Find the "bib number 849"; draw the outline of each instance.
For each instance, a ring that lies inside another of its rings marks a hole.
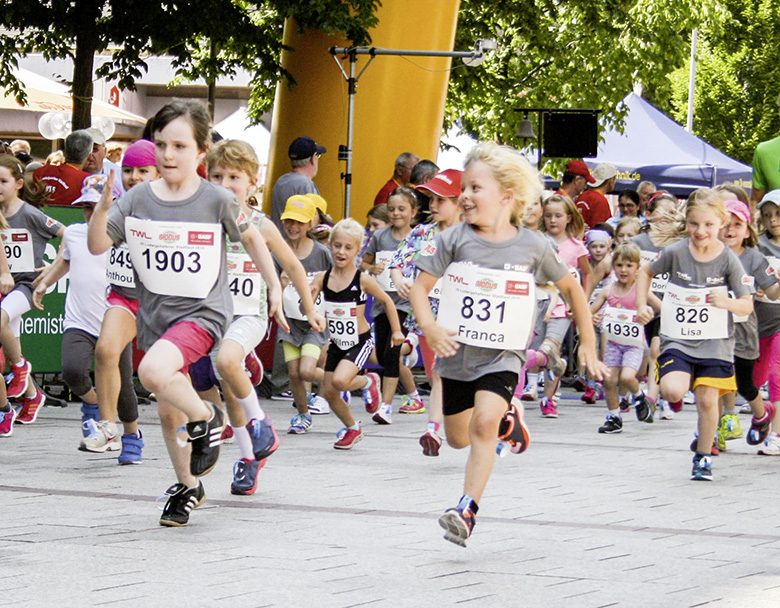
[[[469,319],[473,317],[480,321],[484,322],[489,320],[495,311],[499,314],[498,322],[502,323],[504,319],[505,302],[502,301],[500,304],[493,306],[491,301],[487,299],[482,299],[474,300],[471,296],[466,296],[462,298],[461,316],[465,319]]]
[[[169,267],[174,273],[179,273],[185,270],[191,273],[198,273],[201,269],[200,256],[200,252],[191,251],[186,254],[181,251],[175,251],[169,252],[163,249],[156,249],[153,256],[149,249],[144,249],[142,253],[147,269],[151,270],[153,263],[156,271],[166,271]]]

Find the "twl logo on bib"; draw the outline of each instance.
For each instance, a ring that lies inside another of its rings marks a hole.
[[[256,316],[260,315],[261,295],[263,281],[262,277],[248,254],[244,253],[226,253],[228,281],[228,288],[231,293],[235,315],[245,315]]]
[[[206,298],[219,276],[222,252],[222,228],[220,224],[147,220],[127,217],[125,221],[125,235],[134,269],[145,288],[156,294],[194,298]]]
[[[728,311],[712,306],[710,293],[713,288],[683,288],[670,282],[667,286],[665,296],[662,301],[660,333],[668,337],[676,339],[723,339],[728,338]],[[726,291],[725,286],[717,288]]]
[[[456,340],[462,343],[486,348],[506,350],[522,350],[526,348],[533,327],[536,310],[535,281],[533,274],[520,272],[485,268],[461,262],[449,264],[445,271],[437,320],[440,326],[457,331]]]
[[[30,232],[26,229],[20,229],[8,228],[0,232],[10,272],[14,273],[35,271],[34,252],[32,240]]]

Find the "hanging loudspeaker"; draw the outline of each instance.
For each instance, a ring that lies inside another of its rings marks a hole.
[[[38,124],[38,128],[41,135],[45,138],[51,140],[61,139],[67,137],[71,131],[71,120],[69,115],[64,112],[49,112],[40,117]]]
[[[107,142],[113,135],[115,131],[115,126],[114,122],[111,118],[107,117],[93,117],[91,127],[96,128],[102,132],[105,138]]]

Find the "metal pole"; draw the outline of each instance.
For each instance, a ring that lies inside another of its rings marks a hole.
[[[349,60],[348,95],[347,141],[345,153],[345,157],[346,165],[344,177],[345,189],[345,198],[344,203],[345,213],[345,217],[350,217],[351,207],[352,162],[353,131],[354,121],[354,107],[357,82],[355,76],[355,70],[357,58],[356,53],[350,53]]]
[[[692,132],[694,117],[694,100],[695,90],[696,68],[696,60],[698,41],[698,29],[694,28],[692,32],[691,41],[689,78],[688,101],[686,131]]]
[[[537,112],[538,116],[538,122],[537,153],[537,170],[541,173],[542,167],[542,156],[543,134],[543,111]]]

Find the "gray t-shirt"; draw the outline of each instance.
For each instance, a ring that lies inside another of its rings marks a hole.
[[[327,331],[319,332],[314,332],[308,321],[288,318],[291,332],[286,332],[281,326],[277,330],[277,339],[297,345],[303,344],[304,335],[312,334],[311,339],[307,341],[323,347],[328,339]],[[332,260],[330,250],[318,241],[313,241],[313,248],[307,257],[300,261],[309,279],[320,272],[327,270],[332,267]],[[281,273],[281,268],[277,263],[277,271]]]
[[[39,269],[43,264],[43,256],[47,242],[55,237],[63,225],[58,221],[51,218],[29,203],[24,203],[15,214],[6,218],[9,228],[27,230],[32,243],[34,266]],[[12,275],[16,284],[27,283],[32,283],[39,274],[35,272],[13,272],[13,268],[11,268]],[[8,246],[14,243],[7,243]]]
[[[756,248],[746,247],[740,255],[739,259],[749,279],[749,287],[751,292],[758,290],[764,290],[778,281],[773,274],[767,274],[768,264],[766,259]],[[757,317],[755,311],[748,316],[747,321],[735,323],[735,356],[749,360],[754,360],[759,357]],[[776,312],[780,312],[780,308],[775,307]],[[777,319],[778,315],[776,313],[773,318]]]
[[[443,276],[448,266],[456,262],[467,262],[479,267],[533,273],[537,284],[556,282],[568,274],[568,270],[545,237],[539,233],[520,227],[516,236],[506,241],[492,242],[479,237],[469,224],[460,224],[440,233],[435,239],[435,252],[431,253],[429,246],[415,257],[417,268],[438,278]],[[519,373],[524,357],[524,350],[513,350],[491,349],[462,344],[455,355],[448,358],[437,358],[436,368],[442,377],[467,381],[474,380],[488,374],[506,371]],[[529,318],[529,323],[533,324],[534,320]]]
[[[780,332],[780,299],[773,302],[764,302],[756,300],[755,305],[755,312],[757,317],[758,327],[758,335],[762,338],[769,337]],[[759,238],[757,249],[766,257],[771,257],[780,258],[780,247],[772,242],[766,234],[762,234]]]
[[[725,285],[737,298],[749,294],[748,279],[738,257],[727,247],[714,259],[708,262],[702,262],[695,260],[689,249],[689,239],[685,238],[664,248],[656,261],[651,264],[653,274],[669,273],[669,283],[684,288],[713,288]],[[688,339],[674,338],[661,334],[661,350],[676,349],[692,357],[700,359],[715,359],[733,363],[734,343],[733,315],[728,314],[728,338],[718,339]]]
[[[630,241],[638,246],[641,252],[656,254],[662,250],[654,245],[648,233],[647,232],[643,232],[631,238]],[[652,291],[655,296],[662,300],[663,298],[663,292],[655,289]],[[658,280],[659,281],[664,281],[668,279],[668,276],[660,275],[662,276],[656,277],[657,281],[652,282],[657,284]]]
[[[239,204],[228,190],[202,180],[198,189],[190,198],[180,201],[164,201],[155,195],[148,181],[134,187],[112,206],[108,215],[107,233],[116,245],[125,242],[125,217],[132,217],[144,220],[170,221],[221,224],[226,235],[232,241],[238,241],[249,225],[242,213],[239,218]],[[137,320],[138,340],[140,348],[147,350],[174,323],[191,320],[210,333],[218,343],[233,316],[233,308],[227,281],[225,248],[221,247],[220,273],[205,299],[155,294],[150,291],[138,280],[137,289],[140,308]],[[133,259],[134,267],[140,261]]]
[[[392,235],[392,227],[389,226],[378,230],[373,234],[366,249],[365,254],[372,254],[376,260],[376,256],[378,252],[390,252],[394,254],[404,239],[395,239]],[[398,295],[396,291],[387,292],[395,304],[397,310],[409,313],[411,310],[411,305],[407,300]],[[386,314],[383,306],[378,300],[373,299],[371,310],[371,316],[374,318],[381,314]],[[391,264],[388,261],[386,268]]]
[[[296,194],[319,193],[318,189],[314,182],[308,177],[300,173],[292,171],[280,176],[272,190],[272,212],[271,219],[278,228],[284,234],[283,222],[280,218],[285,208],[288,198]]]

